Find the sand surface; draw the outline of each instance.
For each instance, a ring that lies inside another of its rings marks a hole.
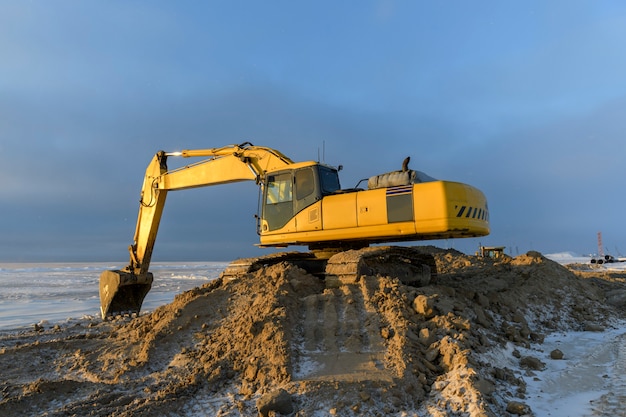
[[[535,252],[498,260],[479,258],[450,250],[428,248],[435,256],[439,275],[425,287],[406,286],[393,276],[362,276],[355,284],[327,287],[325,282],[286,262],[269,266],[234,280],[218,280],[179,295],[173,302],[134,319],[96,320],[45,326],[0,336],[0,415],[5,416],[258,416],[284,415],[299,416],[387,416],[483,416],[540,415],[529,406],[527,380],[541,380],[541,371],[560,359],[537,353],[550,335],[568,331],[596,333],[610,329],[626,313],[626,274],[576,265],[564,267]],[[606,397],[593,414],[603,416],[617,415],[620,399]],[[525,371],[524,376],[502,363],[511,363]],[[583,354],[572,350],[564,355]]]

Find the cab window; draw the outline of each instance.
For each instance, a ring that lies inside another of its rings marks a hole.
[[[307,197],[312,194],[315,190],[315,186],[314,173],[312,168],[299,169],[295,174],[296,192],[296,199],[301,200]]]
[[[270,176],[267,185],[267,197],[266,204],[274,204],[286,202],[293,200],[292,191],[292,179],[289,173]]]
[[[340,186],[338,174],[337,170],[332,170],[324,166],[320,166],[319,171],[321,186],[321,190],[323,195],[331,194],[339,190],[340,190]]]

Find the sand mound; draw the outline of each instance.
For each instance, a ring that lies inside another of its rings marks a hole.
[[[440,275],[426,287],[403,286],[396,277],[364,276],[354,284],[327,289],[324,282],[287,262],[263,268],[234,281],[219,280],[177,296],[174,302],[135,319],[90,323],[3,335],[0,339],[1,392],[0,415],[113,415],[117,416],[274,415],[312,416],[331,415],[370,415],[497,416],[529,413],[524,401],[524,382],[507,369],[499,369],[481,358],[484,351],[508,344],[523,346],[541,343],[546,334],[555,330],[600,330],[625,311],[626,292],[623,279],[591,272],[574,272],[532,252],[515,258],[483,259],[430,247],[424,249],[434,254]],[[527,356],[523,366],[541,368],[541,360]]]

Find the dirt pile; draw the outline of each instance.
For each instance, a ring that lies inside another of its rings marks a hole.
[[[174,302],[134,319],[40,328],[30,332],[3,335],[0,339],[0,415],[99,416],[291,415],[295,416],[362,415],[505,416],[531,412],[524,403],[524,382],[508,369],[500,369],[482,359],[483,352],[509,343],[519,347],[539,343],[551,330],[600,330],[624,312],[626,289],[619,277],[569,270],[533,252],[515,258],[485,259],[431,247],[422,249],[434,255],[439,275],[427,287],[406,286],[393,276],[363,276],[354,284],[327,287],[323,281],[288,263],[269,266],[236,280],[219,280],[177,296]],[[528,368],[542,367],[538,358],[519,357]]]

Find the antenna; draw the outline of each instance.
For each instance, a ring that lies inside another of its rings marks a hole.
[[[322,144],[321,159],[320,158],[320,149],[318,146],[318,157],[317,161],[320,162],[324,162],[325,164],[325,139]]]

